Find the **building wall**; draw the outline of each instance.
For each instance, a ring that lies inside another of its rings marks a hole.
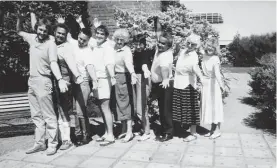
[[[104,25],[108,26],[111,35],[115,30],[116,28],[116,22],[114,18],[114,8],[115,6],[122,9],[127,9],[137,11],[142,11],[157,10],[161,11],[161,2],[159,1],[89,1],[88,4],[88,11],[90,18],[89,18],[92,24],[95,17],[99,19]]]

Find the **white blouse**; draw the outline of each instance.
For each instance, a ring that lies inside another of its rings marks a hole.
[[[185,89],[190,83],[195,89],[196,87],[197,81],[197,77],[193,70],[193,68],[196,64],[198,66],[199,59],[197,53],[194,51],[188,53],[187,54],[185,50],[182,50],[176,64],[174,82],[174,88],[179,89]]]

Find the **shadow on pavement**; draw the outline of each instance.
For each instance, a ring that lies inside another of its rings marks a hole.
[[[243,119],[244,124],[249,127],[262,130],[273,135],[276,135],[276,117],[274,116],[275,114],[274,112],[263,110],[265,111],[261,111],[257,109],[255,111],[248,116],[248,117]],[[253,98],[249,97],[245,97],[241,99],[238,99],[243,103],[249,105],[253,107],[256,107],[257,103],[256,102]]]

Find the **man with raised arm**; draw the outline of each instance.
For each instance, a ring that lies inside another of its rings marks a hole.
[[[28,154],[46,150],[46,132],[48,135],[48,144],[47,155],[51,155],[55,154],[57,150],[58,140],[58,126],[57,117],[54,110],[54,106],[52,96],[53,89],[52,87],[51,72],[53,73],[58,82],[59,88],[61,92],[65,92],[68,90],[67,83],[62,77],[57,61],[57,47],[54,41],[49,37],[50,25],[48,19],[39,19],[35,26],[34,26],[36,34],[27,33],[22,30],[22,14],[19,14],[17,25],[17,30],[18,34],[24,38],[24,40],[28,42],[30,46],[29,52],[30,54],[30,75],[28,83],[29,87],[28,96],[30,104],[31,116],[34,123],[36,127],[35,130],[35,142],[34,146],[30,149],[25,152]]]

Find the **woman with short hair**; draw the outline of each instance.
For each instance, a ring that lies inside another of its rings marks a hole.
[[[116,82],[115,87],[116,109],[117,119],[122,122],[122,133],[126,131],[126,135],[122,142],[124,143],[128,142],[132,140],[134,136],[132,132],[132,124],[133,102],[133,96],[132,85],[136,83],[137,77],[135,71],[134,72],[133,58],[131,50],[127,45],[129,41],[129,33],[127,29],[119,29],[114,32],[113,38],[115,42],[115,76]]]
[[[173,121],[178,122],[181,124],[185,124],[190,125],[190,135],[183,140],[186,142],[196,140],[198,135],[196,132],[196,126],[200,124],[200,116],[198,98],[199,96],[197,90],[197,76],[202,84],[202,74],[200,68],[198,64],[199,60],[198,56],[196,52],[197,49],[200,45],[200,36],[193,34],[187,38],[186,43],[186,49],[181,51],[176,64],[174,80],[174,87],[173,92],[172,107]]]

